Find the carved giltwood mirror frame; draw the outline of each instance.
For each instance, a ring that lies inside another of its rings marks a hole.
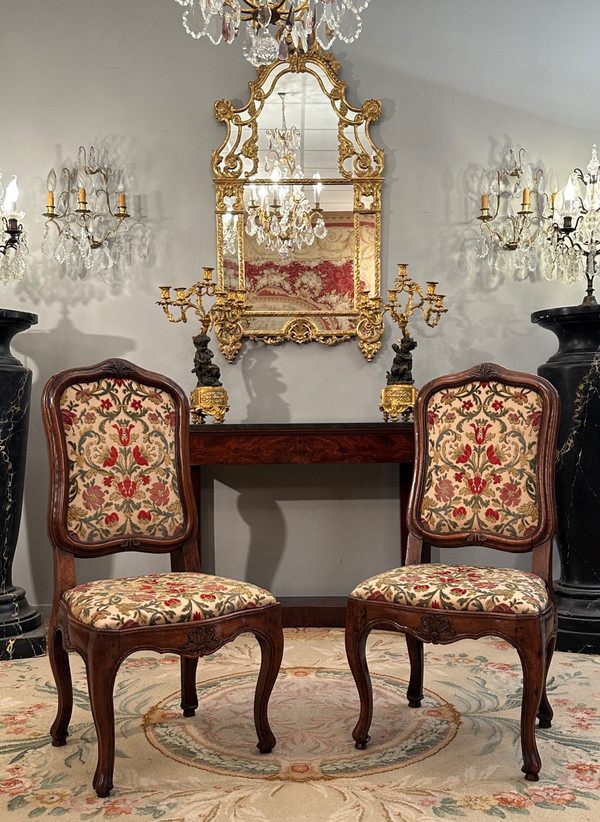
[[[380,117],[381,102],[369,99],[359,108],[346,101],[346,84],[338,78],[339,64],[315,45],[306,53],[292,53],[288,59],[257,69],[257,80],[249,82],[250,99],[239,109],[229,100],[218,100],[214,107],[216,118],[228,128],[224,141],[212,156],[216,196],[217,236],[217,281],[219,292],[235,292],[239,334],[231,335],[230,323],[214,323],[220,349],[230,362],[236,358],[243,337],[268,343],[316,341],[328,345],[358,336],[361,349],[369,361],[379,348],[384,326],[377,312],[367,310],[380,302],[381,193],[384,152],[375,146],[369,134],[370,125]],[[300,146],[297,157],[303,176],[292,179],[325,219],[326,235],[284,257],[262,245],[246,231],[248,203],[273,186],[273,177],[265,170],[268,130],[281,127],[283,104],[287,126],[300,129]],[[315,171],[320,178],[320,195],[316,195]]]

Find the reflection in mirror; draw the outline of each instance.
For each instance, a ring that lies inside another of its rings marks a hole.
[[[270,343],[318,341],[327,345],[359,335],[359,345],[369,360],[379,348],[382,329],[368,328],[369,346],[361,345],[361,305],[366,297],[380,297],[380,219],[383,152],[372,143],[368,126],[380,116],[380,101],[369,100],[359,109],[346,102],[345,84],[338,79],[339,64],[314,46],[308,54],[293,54],[289,58],[258,70],[258,80],[249,83],[250,100],[237,110],[229,100],[215,102],[216,117],[228,127],[225,141],[213,154],[217,205],[218,283],[221,290],[240,289],[245,292],[242,316],[243,337]],[[223,352],[231,362],[237,353],[229,346]]]

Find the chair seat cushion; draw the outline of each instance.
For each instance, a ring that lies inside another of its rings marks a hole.
[[[126,578],[101,580],[83,584],[68,590],[63,595],[63,600],[68,604],[71,614],[82,622],[100,629],[125,629],[160,624],[170,624],[202,620],[273,604],[277,601],[268,591],[252,584],[203,573],[181,572],[177,573],[166,573]]]
[[[356,587],[350,596],[366,600],[377,600],[402,605],[458,611],[482,611],[511,614],[536,614],[544,611],[550,602],[546,583],[539,577],[530,573],[513,569],[489,567],[461,566],[441,564],[419,564],[400,567],[372,577]]]

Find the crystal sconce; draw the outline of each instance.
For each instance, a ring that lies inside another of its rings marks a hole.
[[[0,281],[5,284],[12,280],[21,280],[25,270],[25,259],[28,252],[26,237],[20,220],[24,217],[24,213],[17,210],[18,191],[16,175],[12,178],[5,191],[1,182],[2,174],[0,171],[0,214],[2,221],[3,234],[7,235],[4,243],[0,243]]]
[[[145,228],[136,236],[134,249],[128,222],[130,216],[127,210],[123,171],[119,169],[111,169],[107,162],[104,150],[97,152],[92,146],[87,153],[84,147],[79,147],[77,166],[70,168],[63,168],[60,180],[60,191],[57,195],[57,175],[54,169],[49,172],[47,180],[47,191],[46,228],[42,245],[43,251],[65,267],[72,276],[85,277],[88,271],[99,275],[117,267],[121,262],[130,263],[132,252],[141,257],[147,256],[148,250]]]
[[[278,59],[287,60],[290,45],[305,52],[309,49],[309,39],[316,40],[324,50],[330,48],[337,38],[346,43],[350,43],[357,39],[362,29],[362,20],[360,14],[369,4],[370,0],[175,0],[184,7],[183,24],[185,29],[195,40],[206,35],[215,46],[221,42],[232,43],[238,36],[241,24],[245,22],[245,36],[243,44],[243,53],[247,60],[255,66],[268,65]]]
[[[478,218],[481,222],[481,232],[477,247],[477,256],[487,260],[490,267],[502,270],[513,267],[524,277],[539,269],[546,279],[573,283],[584,278],[588,282],[583,304],[595,304],[593,281],[598,271],[600,213],[599,164],[595,144],[585,173],[577,167],[570,176],[564,188],[560,190],[557,175],[551,171],[546,182],[543,171],[524,164],[525,154],[522,148],[517,158],[511,150],[505,168],[490,172],[483,172],[481,180],[481,210]]]

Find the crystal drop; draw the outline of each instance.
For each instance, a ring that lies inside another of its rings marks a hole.
[[[489,246],[487,237],[482,233],[481,233],[478,238],[476,245],[476,256],[481,259],[487,257],[489,253]]]
[[[355,41],[361,33],[362,27],[362,22],[360,16],[352,9],[346,6],[342,6],[336,27],[339,38],[344,42],[349,44]]]
[[[252,58],[258,62],[254,65],[269,65],[277,59],[279,48],[278,44],[276,40],[266,28],[261,30],[254,40]]]
[[[328,49],[335,39],[336,34],[335,30],[328,25],[326,18],[323,14],[315,29],[315,37],[323,49]]]
[[[210,22],[217,18],[211,16],[205,17],[201,9],[193,3],[182,15],[184,29],[195,39],[198,39],[206,34]],[[219,42],[221,36],[219,34]]]
[[[287,60],[288,54],[288,48],[286,40],[282,38],[279,43],[278,58],[281,62]],[[293,45],[297,46],[297,42]]]
[[[264,4],[258,9],[257,16],[258,23],[263,27],[267,26],[271,19],[271,11],[269,3],[267,0],[265,0]]]
[[[322,239],[326,237],[328,232],[323,218],[319,217],[316,222],[314,232],[318,239]]]

